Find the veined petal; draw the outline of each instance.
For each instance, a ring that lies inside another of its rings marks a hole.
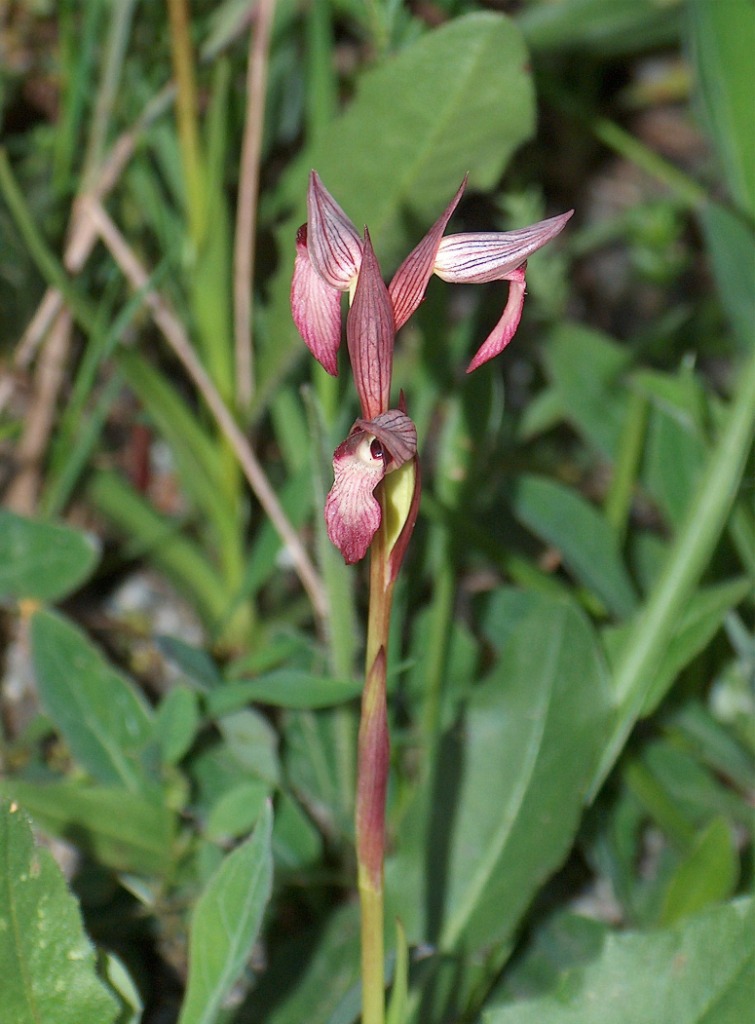
[[[313,355],[332,376],[338,375],[337,354],[341,337],[341,292],[327,283],[316,271],[309,256],[307,241],[307,225],[302,225],[297,235],[295,264],[291,292],[291,306],[293,319],[298,330]]]
[[[335,450],[333,462],[335,480],[326,500],[325,519],[329,538],[341,552],[347,564],[353,564],[364,557],[381,522],[382,514],[380,505],[372,492],[385,475],[385,460],[382,447],[374,436],[363,430],[356,430]]]
[[[448,222],[463,194],[467,183],[468,175],[466,175],[455,195],[441,216],[403,262],[396,272],[389,286],[389,293],[393,306],[396,330],[403,326],[417,309],[424,297],[428,282],[433,272],[439,245]]]
[[[508,300],[501,318],[496,326],[471,361],[466,372],[471,372],[500,353],[508,344],[516,332],[521,316],[524,301],[525,289],[525,267],[520,267],[507,276],[510,283]]]
[[[332,287],[344,292],[349,290],[359,271],[362,255],[362,241],[356,228],[323,184],[317,173],[313,170],[310,175],[307,199],[309,244],[310,257],[315,268],[322,278]]]
[[[352,304],[347,317],[346,330],[348,347],[355,383],[365,419],[370,420],[388,410],[391,381],[395,330],[392,306],[371,242],[368,230],[366,228],[361,266]]]
[[[441,240],[435,262],[434,272],[444,280],[456,283],[482,283],[506,278],[536,251],[560,233],[574,212],[573,210],[522,229],[500,233],[470,233],[450,235]]]

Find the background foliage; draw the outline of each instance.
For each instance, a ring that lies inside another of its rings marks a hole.
[[[364,567],[347,569],[325,540],[321,509],[330,481],[330,453],[357,413],[347,365],[336,382],[312,364],[290,320],[287,289],[311,166],[357,224],[367,223],[387,275],[443,208],[468,170],[471,184],[452,229],[503,230],[575,207],[566,235],[530,261],[524,323],[506,355],[467,379],[462,370],[501,310],[502,290],[434,285],[399,341],[395,374],[418,423],[424,489],[421,516],[400,582],[389,663],[392,763],[387,870],[392,1022],[736,1024],[746,1017],[755,980],[752,868],[755,521],[752,498],[752,439],[755,420],[755,159],[751,112],[755,11],[752,0],[524,0],[514,3],[224,0],[216,3],[13,0],[2,11],[0,118],[0,589],[3,659],[0,838],[0,967],[8,1022],[350,1024],[360,1014],[352,823]],[[251,236],[236,221],[239,197],[256,195],[260,192]],[[243,138],[262,128],[251,161],[240,160]],[[253,279],[243,270],[243,239],[255,248]]]

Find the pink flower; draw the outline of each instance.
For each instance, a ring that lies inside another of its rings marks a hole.
[[[335,482],[327,500],[325,513],[329,535],[349,563],[362,559],[381,523],[382,511],[374,492],[386,474],[412,462],[416,484],[397,552],[401,557],[416,517],[419,493],[415,427],[403,409],[389,409],[395,333],[419,307],[432,274],[454,283],[509,282],[509,295],[502,316],[469,365],[468,373],[501,352],[512,338],[518,326],[524,301],[526,259],[560,232],[574,211],[539,222],[521,230],[499,233],[470,233],[444,236],[445,229],[466,188],[466,177],[438,220],[400,266],[386,289],[367,229],[362,239],[351,221],[312,170],[307,194],[308,222],[298,230],[291,300],[293,319],[308,348],[329,374],[337,375],[337,360],[341,339],[341,293],[349,292],[351,302],[346,329],[348,350],[363,415],[334,454]]]

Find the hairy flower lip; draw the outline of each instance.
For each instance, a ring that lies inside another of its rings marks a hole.
[[[325,515],[328,536],[341,552],[347,564],[353,564],[364,557],[382,521],[382,509],[374,494],[375,489],[387,473],[399,468],[410,460],[416,458],[417,445],[416,428],[410,418],[402,410],[389,410],[370,421],[360,419],[356,421],[345,441],[336,449],[333,460],[334,482],[326,500]],[[373,447],[375,440],[379,441],[379,455]]]

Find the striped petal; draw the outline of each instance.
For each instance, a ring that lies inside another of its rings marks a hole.
[[[361,264],[362,252],[362,241],[356,228],[336,201],[324,186],[317,173],[313,170],[310,175],[307,199],[308,217],[309,251],[313,265],[322,278],[332,287],[344,292],[351,289],[355,281]]]
[[[559,234],[573,213],[573,211],[547,219],[525,228],[503,233],[472,233],[449,235],[441,240],[435,262],[434,272],[444,280],[455,283],[484,283],[508,278],[511,273],[518,268],[535,252]]]
[[[316,271],[309,256],[307,241],[307,225],[302,225],[297,235],[295,264],[291,292],[291,307],[293,319],[300,334],[314,356],[329,374],[338,375],[337,355],[341,337],[341,291],[328,284]]]
[[[494,329],[477,352],[467,368],[468,374],[499,354],[506,347],[513,337],[518,327],[522,312],[525,293],[525,265],[512,272],[508,277],[510,283],[508,300],[502,316]]]
[[[433,272],[438,251],[444,231],[465,190],[468,176],[465,176],[458,190],[442,215],[397,270],[389,286],[389,293],[393,305],[396,330],[403,326],[417,309],[424,297],[428,282]]]
[[[346,331],[349,354],[356,387],[365,419],[371,420],[388,409],[391,383],[395,329],[391,303],[370,239],[369,233],[366,228],[362,262],[352,304],[347,317]]]

